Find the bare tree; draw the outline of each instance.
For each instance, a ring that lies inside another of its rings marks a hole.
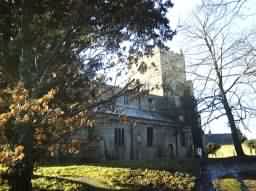
[[[246,1],[227,1],[222,0],[218,1],[213,1],[203,2],[195,15],[195,22],[186,29],[187,35],[191,40],[193,46],[190,50],[190,72],[194,79],[196,84],[200,84],[197,94],[198,97],[199,111],[205,113],[206,119],[203,121],[204,125],[208,124],[213,121],[226,116],[231,131],[234,145],[238,156],[243,156],[244,154],[241,144],[241,141],[237,130],[241,124],[245,126],[244,120],[248,118],[251,114],[255,112],[249,99],[249,95],[255,95],[254,88],[255,80],[252,74],[255,69],[253,66],[256,51],[253,45],[250,41],[254,37],[254,33],[241,32],[233,27],[239,23],[239,14]]]

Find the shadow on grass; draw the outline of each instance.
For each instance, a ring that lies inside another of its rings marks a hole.
[[[67,186],[71,186],[73,184],[78,186],[73,188],[70,188],[70,190],[75,191],[104,191],[109,189],[107,189],[98,187],[85,183],[87,182],[76,180],[76,179],[61,177],[52,176],[34,175],[33,179],[35,180],[38,179],[42,178],[47,180],[52,181],[56,184],[59,183],[63,184],[63,187]],[[48,190],[55,191],[62,191],[67,190],[64,188],[59,188],[53,189],[41,188],[38,186],[34,186],[33,191],[50,191]],[[69,185],[65,185],[65,183],[70,183]]]
[[[151,169],[164,170],[172,172],[176,172],[177,171],[190,174],[197,177],[199,175],[200,167],[200,160],[193,158],[189,159],[183,159],[163,160],[139,160],[115,161],[93,162],[78,162],[72,163],[74,162],[54,163],[48,163],[40,164],[40,166],[60,166],[79,165],[89,165],[103,167],[121,168],[140,169]]]
[[[224,177],[216,180],[214,181],[215,183],[213,184],[215,189],[219,190],[220,191],[249,191],[249,189],[247,185],[241,177],[227,176],[229,177]]]
[[[145,186],[132,184],[122,184],[123,188],[114,189],[112,188],[102,188],[94,186],[91,185],[86,183],[83,181],[76,179],[61,177],[43,176],[39,175],[35,175],[34,178],[35,179],[39,178],[43,178],[56,181],[57,182],[69,182],[71,183],[80,185],[78,189],[71,190],[74,191],[108,191],[112,190],[125,191],[173,191],[163,185],[161,185],[157,187],[150,184]],[[49,189],[39,188],[35,187],[34,186],[33,191],[49,191]],[[62,188],[64,189],[50,189],[50,191],[63,191],[66,189]]]
[[[41,167],[56,167],[75,166],[71,168],[84,168],[83,165],[88,166],[100,167],[119,168],[127,168],[132,169],[128,175],[122,173],[122,169],[120,175],[118,174],[119,172],[113,174],[118,178],[111,176],[106,176],[106,181],[100,182],[102,180],[97,180],[89,176],[83,175],[85,176],[77,177],[73,176],[72,180],[78,183],[84,183],[90,187],[86,190],[121,190],[123,191],[128,190],[132,191],[133,190],[145,191],[162,190],[160,191],[171,190],[167,188],[166,189],[166,185],[160,185],[160,182],[155,188],[153,185],[143,186],[141,182],[143,177],[140,178],[141,174],[140,175],[141,171],[137,172],[136,170],[141,169],[152,169],[163,170],[173,172],[181,172],[188,173],[192,175],[197,176],[199,169],[199,159],[179,159],[175,160],[170,160],[138,161],[132,160],[134,161],[112,161],[102,162],[94,163],[96,162],[86,163],[56,163],[40,164]],[[100,173],[99,170],[99,176],[103,176],[105,172]],[[101,183],[103,184],[102,188],[101,186],[97,187]],[[107,180],[111,177],[111,181]],[[49,173],[44,175],[51,175]],[[123,182],[123,175],[125,180]],[[71,177],[67,179],[71,179]],[[105,170],[108,171],[108,169]],[[63,179],[63,177],[60,178]]]
[[[241,184],[242,190],[245,191],[250,191],[252,189],[256,190],[256,170],[250,170],[252,171],[240,172],[239,177],[242,177],[239,180],[239,181]]]
[[[221,191],[223,190],[234,191],[254,191],[256,187],[256,171],[254,170],[250,170],[252,171],[242,172],[241,172],[236,176],[229,175],[225,176],[219,178],[218,181],[223,181],[222,185],[221,183],[217,184],[217,188]],[[225,180],[230,180],[226,182]]]

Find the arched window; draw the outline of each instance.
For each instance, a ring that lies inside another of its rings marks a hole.
[[[185,132],[181,132],[180,137],[180,142],[183,147],[186,146],[186,141]]]
[[[153,128],[152,127],[148,127],[147,130],[147,146],[149,147],[153,146],[153,134],[154,136]]]
[[[119,146],[123,146],[124,144],[124,128],[115,128],[114,135],[115,145]]]
[[[125,105],[129,104],[128,103],[128,95],[124,95],[123,97],[124,101],[123,99]]]

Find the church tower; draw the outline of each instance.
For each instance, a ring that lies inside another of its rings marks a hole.
[[[150,94],[154,95],[163,96],[182,96],[186,93],[192,95],[192,84],[190,81],[186,81],[185,66],[185,61],[183,53],[175,53],[171,51],[156,49],[153,50],[153,56],[145,56],[138,62],[138,66],[132,66],[129,70],[129,78],[139,80],[140,83],[144,85],[144,89],[148,90]],[[145,70],[141,73],[141,67]],[[190,92],[185,92],[187,90]]]

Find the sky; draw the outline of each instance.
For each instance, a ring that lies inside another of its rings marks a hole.
[[[170,21],[170,24],[173,29],[177,29],[178,33],[168,45],[170,49],[176,52],[180,52],[180,49],[184,51],[187,47],[188,43],[190,43],[185,40],[186,39],[183,35],[181,31],[179,34],[180,27],[181,29],[185,22],[186,23],[190,23],[191,21],[192,16],[193,12],[198,4],[200,3],[200,0],[173,0],[174,6],[169,12],[168,17]],[[205,130],[206,134],[210,129],[212,133],[230,133],[230,130],[225,119],[221,119],[223,120],[218,120],[213,123],[206,128]],[[244,134],[249,138],[256,138],[256,128],[252,128],[256,122],[256,120],[253,120],[248,124],[249,130],[241,129]],[[247,19],[246,21],[241,19],[239,26],[243,26],[255,24],[254,20],[252,17],[251,19]],[[186,60],[186,52],[184,53],[186,62],[188,62],[188,60]]]
[[[183,23],[189,22],[189,20],[196,6],[200,1],[201,0],[172,0],[173,4],[174,2],[174,7],[169,11],[168,16],[170,23],[170,27],[171,25],[172,29],[176,29],[178,32],[169,45],[170,49],[176,52],[180,52],[180,50],[185,48],[185,45],[182,34],[179,33],[179,28],[183,26],[185,24]]]

